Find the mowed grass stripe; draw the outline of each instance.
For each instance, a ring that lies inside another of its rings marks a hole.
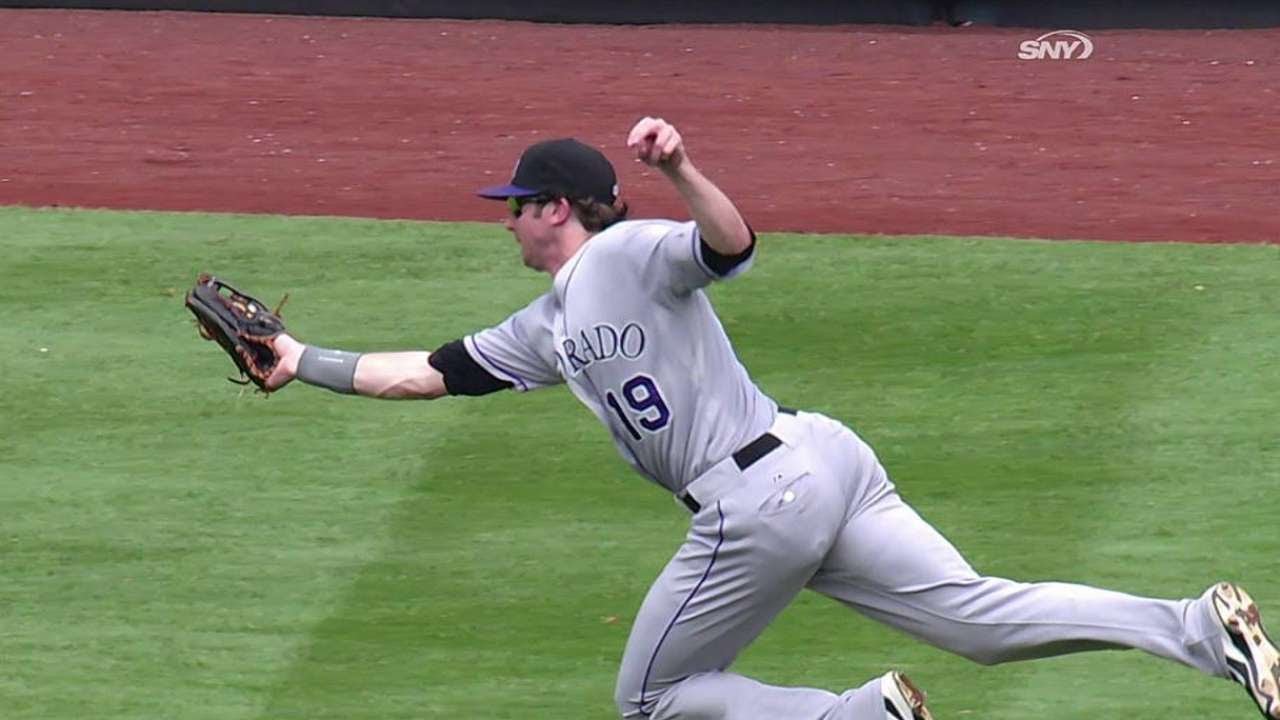
[[[273,272],[285,288],[304,288],[337,263],[336,256],[378,240],[370,225],[277,219],[9,211],[3,219],[15,221],[5,236],[7,305],[16,321],[5,334],[3,413],[23,430],[22,441],[6,445],[2,498],[10,514],[6,552],[5,604],[15,609],[3,656],[31,658],[12,674],[10,706],[31,717],[81,717],[89,707],[97,717],[253,717],[266,699],[273,671],[286,669],[314,623],[330,614],[324,605],[374,553],[410,463],[434,438],[419,422],[421,407],[342,404],[322,395],[288,394],[260,403],[219,380],[231,367],[213,348],[195,340],[193,325],[180,303],[181,288],[201,268],[241,267],[248,246],[265,259],[232,277],[273,292]],[[337,281],[339,299],[364,295],[387,269],[372,264]],[[313,264],[294,264],[295,251],[281,237],[328,253]],[[430,318],[383,315],[383,322],[412,334],[410,323]],[[345,322],[355,332],[373,323]],[[433,413],[446,418],[450,407],[441,405]]]
[[[0,210],[6,270],[0,300],[17,320],[3,332],[4,413],[32,431],[0,451],[0,498],[20,521],[8,524],[0,600],[22,611],[0,639],[0,655],[31,660],[0,688],[0,701],[25,717],[291,717],[610,717],[613,672],[634,608],[684,531],[681,510],[621,466],[595,422],[563,391],[436,403],[374,403],[301,388],[258,402],[215,380],[231,364],[195,338],[177,295],[198,269],[213,268],[268,300],[292,290],[286,317],[303,338],[337,346],[380,350],[432,345],[500,319],[547,287],[544,278],[521,271],[509,238],[495,227],[280,218]],[[1238,543],[1275,557],[1262,501],[1244,525],[1223,510],[1220,483],[1251,492],[1274,486],[1276,449],[1268,436],[1266,358],[1275,355],[1275,309],[1264,289],[1275,273],[1274,248],[1112,245],[971,240],[768,237],[756,269],[713,293],[745,362],[779,400],[847,419],[876,445],[906,496],[984,571],[1018,577],[1079,580],[1164,595],[1184,595],[1228,569],[1266,601],[1268,568],[1202,550],[1208,540]],[[922,677],[941,712],[1078,717],[1083,687],[1098,691],[1093,706],[1149,717],[1243,701],[1236,690],[1129,652],[982,669],[901,637],[821,599],[806,595],[741,659],[741,669],[773,682],[845,687],[895,664]],[[1163,480],[1213,457],[1224,470],[1177,486]],[[1152,696],[1139,698],[1117,676],[1141,677]],[[1214,363],[1218,381],[1195,374],[1200,362]]]
[[[1184,339],[1184,352],[1163,357],[1150,371],[1161,381],[1145,384],[1117,431],[1132,439],[1129,481],[1099,495],[1096,513],[1102,526],[1088,545],[1089,558],[1080,568],[1104,585],[1143,594],[1168,597],[1197,596],[1213,580],[1247,578],[1265,607],[1277,607],[1275,578],[1280,543],[1274,530],[1274,504],[1266,499],[1275,491],[1277,442],[1274,425],[1265,420],[1267,399],[1279,396],[1280,380],[1259,354],[1275,346],[1258,338],[1275,333],[1274,321],[1235,313],[1239,303],[1267,307],[1265,294],[1277,268],[1266,262],[1243,272],[1224,274],[1201,268],[1202,320]],[[1089,677],[1075,668],[1093,669],[1091,686],[1081,686],[1077,708],[1083,715],[1122,714],[1135,717],[1167,716],[1167,708],[1178,708],[1184,715],[1246,717],[1250,710],[1241,689],[1229,683],[1207,683],[1194,672],[1146,658],[1134,659],[1113,652],[1071,659],[1060,668],[1048,663],[1034,665],[1036,672],[1009,705],[1014,712],[1038,714],[1063,686],[1065,676]]]

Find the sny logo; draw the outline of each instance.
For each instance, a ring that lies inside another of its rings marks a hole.
[[[1026,40],[1020,43],[1018,58],[1024,60],[1058,59],[1073,60],[1084,60],[1092,55],[1094,48],[1092,40],[1085,34],[1072,30],[1057,30],[1045,34],[1033,40]]]

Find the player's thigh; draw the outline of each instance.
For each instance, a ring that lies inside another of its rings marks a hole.
[[[832,492],[806,471],[798,471],[792,482],[773,483],[777,467],[762,465],[760,473],[749,473],[748,486],[699,512],[684,543],[652,585],[638,613],[628,641],[618,679],[616,698],[623,712],[654,702],[669,687],[696,673],[727,669],[738,655],[800,591],[816,571],[843,522],[843,512]]]
[[[839,533],[827,557],[809,585],[812,589],[847,602],[855,602],[867,594],[876,596],[913,594],[941,584],[973,581],[979,576],[951,542],[901,499],[881,468],[877,467],[875,485]]]

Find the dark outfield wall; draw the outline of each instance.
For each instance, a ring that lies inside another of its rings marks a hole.
[[[561,22],[630,23],[695,22],[761,22],[821,24],[840,23],[873,23],[919,25],[941,22],[1072,29],[1118,27],[1179,28],[1254,27],[1280,27],[1280,0],[1051,0],[1043,3],[1026,0],[723,0],[471,0],[221,0],[70,0],[64,1],[0,0],[0,7],[180,10],[322,15],[360,15],[394,17],[432,17],[462,19],[491,18]]]
[[[949,0],[949,14],[953,21],[990,25],[1053,28],[1192,28],[1271,27],[1280,26],[1280,0],[1063,0],[1043,2],[1030,2],[1026,0]]]
[[[841,23],[874,23],[924,25],[943,18],[940,0],[773,0],[750,2],[739,0],[563,0],[155,0],[73,0],[54,2],[0,0],[0,7],[43,7],[120,9],[202,10],[317,15],[360,15],[394,17],[429,17],[463,19],[497,18],[534,21],[655,24],[669,22],[762,22],[818,24]]]

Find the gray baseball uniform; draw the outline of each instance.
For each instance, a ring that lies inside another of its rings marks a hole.
[[[1167,602],[1063,583],[1026,584],[978,575],[951,544],[901,500],[871,448],[843,424],[818,414],[782,410],[756,387],[737,358],[702,288],[714,280],[746,271],[753,255],[734,259],[718,256],[701,242],[694,223],[632,221],[615,224],[592,238],[555,275],[552,289],[499,325],[463,339],[469,355],[489,373],[523,391],[565,382],[609,429],[620,452],[639,472],[681,498],[694,513],[686,540],[652,586],[635,620],[618,678],[615,700],[623,717],[880,720],[886,716],[878,681],[836,695],[820,689],[771,687],[726,671],[735,658],[805,586],[923,640],[985,664],[1102,648],[1137,648],[1226,678],[1219,628],[1207,597]]]

